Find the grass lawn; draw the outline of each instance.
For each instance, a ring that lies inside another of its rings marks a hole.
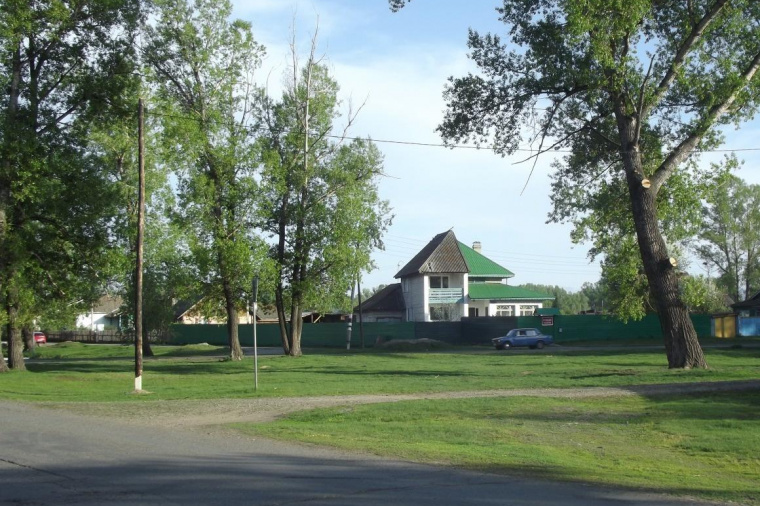
[[[157,347],[156,357],[145,360],[143,387],[153,394],[139,397],[141,402],[156,400],[289,396],[341,395],[375,393],[405,393],[528,388],[563,388],[593,386],[624,386],[644,384],[753,379],[760,377],[760,349],[707,349],[705,353],[712,369],[688,371],[668,370],[664,352],[652,350],[572,351],[538,350],[522,353],[488,351],[474,354],[444,353],[362,353],[310,352],[297,359],[280,356],[260,356],[259,392],[253,390],[253,364],[250,357],[238,362],[221,360],[225,349],[206,346]],[[45,401],[133,401],[133,349],[129,346],[109,346],[66,343],[38,348],[38,356],[51,359],[27,362],[28,371],[4,374],[0,383],[0,398]]]
[[[423,401],[324,409],[296,414],[275,423],[260,425],[236,424],[244,432],[287,440],[295,440],[422,462],[449,464],[465,468],[562,480],[572,480],[635,488],[712,500],[735,501],[745,504],[760,504],[760,391],[682,397],[621,397],[613,399],[559,399],[528,397]]]
[[[453,465],[499,473],[513,473],[630,487],[760,506],[760,391],[689,396],[624,396],[600,399],[521,397],[426,400],[327,409],[298,413],[272,424],[237,426],[240,430],[266,436],[334,446],[412,460]],[[705,349],[710,370],[668,370],[663,350],[643,349],[577,350],[554,348],[516,353],[485,350],[458,350],[432,353],[308,351],[304,357],[260,356],[259,392],[253,390],[252,359],[236,362],[223,360],[225,349],[207,346],[155,347],[156,357],[145,359],[144,387],[152,395],[133,396],[133,347],[69,344],[41,346],[25,372],[14,371],[0,376],[0,399],[65,402],[155,402],[167,399],[194,399],[412,393],[478,390],[593,387],[625,387],[634,385],[760,379],[760,348]]]

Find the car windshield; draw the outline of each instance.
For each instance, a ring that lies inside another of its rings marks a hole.
[[[514,330],[510,330],[507,334],[508,337],[513,337],[517,336],[517,329],[512,329]]]

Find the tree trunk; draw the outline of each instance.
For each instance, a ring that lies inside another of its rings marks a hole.
[[[284,355],[290,355],[290,348],[289,335],[284,304],[284,298],[282,282],[278,281],[275,292],[276,300],[276,307],[278,318],[278,324]]]
[[[24,325],[22,329],[22,337],[24,346],[24,350],[25,349],[30,351],[34,349],[36,345],[34,338],[34,331],[30,325]]]
[[[144,357],[154,357],[149,339],[149,332],[144,322],[143,324],[143,330],[142,349],[142,353]]]
[[[227,317],[227,325],[228,341],[230,352],[230,360],[242,360],[243,354],[239,341],[238,324],[238,314],[232,289],[229,282],[225,281],[224,286],[225,302]]]
[[[12,336],[8,300],[10,284],[12,281],[14,260],[10,258],[13,249],[8,247],[9,222],[12,218],[11,208],[12,202],[11,188],[13,160],[16,158],[15,143],[18,135],[17,112],[20,95],[21,71],[22,67],[20,50],[18,46],[13,49],[11,77],[8,84],[8,99],[5,115],[5,129],[2,150],[2,169],[0,173],[0,252],[0,301],[5,297],[6,304],[2,304],[3,310],[6,314],[6,337],[8,344],[8,356],[10,364],[12,355]],[[0,372],[7,372],[11,368],[6,363],[0,350]]]
[[[360,335],[361,349],[365,349],[365,343],[363,323],[362,295],[360,282],[361,278],[361,274],[360,271],[357,275],[357,287],[359,310],[359,323]]]
[[[289,356],[298,357],[302,355],[301,344],[301,336],[303,321],[301,314],[301,299],[300,294],[294,291],[293,296],[291,310],[291,320],[289,340],[290,347]]]
[[[286,191],[282,198],[278,219],[278,231],[277,229],[278,241],[276,254],[279,267],[277,284],[275,289],[276,305],[280,335],[284,353],[286,355],[290,355],[291,349],[289,338],[289,331],[286,320],[285,304],[284,299],[283,273],[282,271],[285,264],[285,257],[287,226],[287,217],[289,210],[289,193]]]
[[[622,150],[639,249],[650,288],[660,320],[669,368],[707,368],[706,362],[688,311],[680,297],[677,273],[670,261],[666,245],[659,228],[657,213],[656,195],[653,189],[645,188],[642,183],[644,173],[639,148],[633,141],[634,135],[633,121],[621,121],[618,115]]]
[[[6,335],[8,342],[8,365],[11,369],[18,370],[26,370],[23,358],[23,344],[20,330],[17,323],[18,317],[18,304],[16,300],[16,294],[14,289],[10,289],[7,294],[6,307],[6,312],[8,319],[6,326]]]
[[[5,358],[2,352],[2,348],[0,345],[0,373],[8,372],[9,371],[9,367],[7,365],[5,361]]]

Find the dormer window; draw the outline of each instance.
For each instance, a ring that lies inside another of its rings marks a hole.
[[[429,276],[429,288],[449,288],[449,276]]]

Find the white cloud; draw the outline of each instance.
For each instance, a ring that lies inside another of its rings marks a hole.
[[[435,235],[452,227],[460,240],[468,245],[477,239],[483,243],[484,253],[514,272],[513,284],[531,282],[558,285],[577,290],[583,282],[598,279],[598,266],[587,266],[584,248],[571,247],[568,226],[545,225],[549,205],[549,158],[541,159],[524,194],[520,195],[531,169],[531,164],[513,165],[515,158],[503,158],[487,151],[379,143],[385,157],[385,171],[390,176],[380,183],[381,196],[390,201],[395,218],[386,240],[387,250],[373,255],[379,268],[364,278],[365,287],[391,282],[398,269]],[[355,106],[367,100],[350,134],[378,139],[439,144],[441,140],[435,130],[442,118],[445,107],[442,92],[448,75],[463,75],[472,68],[462,39],[394,43],[394,34],[372,29],[372,23],[356,9],[336,8],[332,1],[298,3],[298,29],[310,31],[297,34],[299,49],[305,53],[316,17],[314,9],[319,12],[319,47],[339,84],[345,104],[351,98]],[[283,73],[290,63],[289,45],[292,9],[280,8],[273,21],[266,14],[266,8],[277,9],[271,2],[261,2],[252,20],[257,39],[267,47],[268,56],[261,77],[269,76],[270,95],[280,94]],[[347,42],[344,34],[353,31]]]

